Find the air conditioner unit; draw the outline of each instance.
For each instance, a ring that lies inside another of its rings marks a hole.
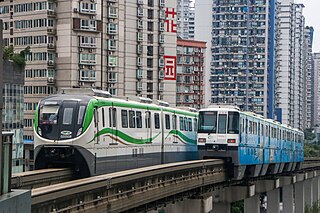
[[[79,48],[79,52],[83,52],[85,50],[83,48]]]
[[[94,83],[92,83],[91,86],[94,87],[97,85]]]
[[[49,60],[48,63],[49,66],[53,66],[54,65],[54,61],[53,60]]]
[[[49,83],[54,83],[54,80],[56,80],[52,77],[48,77],[48,79],[47,79]]]
[[[89,49],[90,54],[91,53],[94,52],[94,49]]]
[[[95,2],[95,0],[90,0],[91,2]]]
[[[80,69],[84,69],[84,65],[80,64],[79,67]]]
[[[48,46],[48,48],[53,49],[54,48],[54,44],[53,43],[49,43]]]
[[[90,19],[95,19],[95,16],[94,15],[90,15]]]
[[[78,8],[74,8],[73,12],[74,11],[76,14],[78,12]]]
[[[79,84],[78,82],[79,86],[84,86],[84,82],[79,82]]]

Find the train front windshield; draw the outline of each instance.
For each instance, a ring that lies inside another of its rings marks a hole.
[[[39,104],[38,130],[38,134],[44,138],[52,140],[64,140],[74,138],[78,136],[82,133],[82,130],[85,113],[86,108],[86,104],[75,101],[54,101],[56,102],[48,101],[44,101]]]
[[[231,134],[238,134],[239,132],[239,113],[237,112],[220,113],[217,111],[200,111],[199,114],[199,124],[198,133],[204,133]]]

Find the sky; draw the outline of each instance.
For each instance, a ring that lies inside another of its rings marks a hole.
[[[300,3],[304,4],[305,7],[303,13],[305,17],[305,25],[308,26],[312,26],[314,29],[314,35],[313,48],[313,52],[320,52],[320,6],[320,0],[296,0],[296,3]]]

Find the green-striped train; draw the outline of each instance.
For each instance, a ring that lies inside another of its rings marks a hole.
[[[61,94],[50,96],[40,101],[35,116],[34,124],[35,160],[35,168],[40,169],[52,167],[71,167],[82,177],[95,175],[134,168],[171,162],[197,159],[197,112],[191,109],[186,110],[169,107],[166,103],[161,101],[157,104],[151,103],[150,99],[140,97],[138,101],[134,101],[112,97],[106,92],[91,89],[82,91],[69,89],[64,89]]]

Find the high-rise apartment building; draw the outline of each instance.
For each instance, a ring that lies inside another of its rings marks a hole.
[[[206,44],[206,42],[187,40],[178,39],[177,44],[177,89],[176,102],[177,106],[185,106],[195,108],[197,109],[204,108],[205,104],[205,98],[204,89],[206,85],[204,83],[204,71]]]
[[[176,61],[177,19],[176,0],[166,0],[109,0],[105,1],[97,0],[62,0],[58,1],[50,0],[35,1],[31,0],[0,1],[0,17],[4,22],[4,41],[7,46],[12,45],[18,51],[30,46],[30,53],[26,56],[25,85],[24,89],[25,99],[25,139],[32,139],[33,135],[32,126],[34,111],[39,99],[54,93],[59,89],[65,87],[94,87],[100,89],[107,90],[112,94],[118,96],[141,96],[153,99],[161,99],[175,106],[176,96]]]
[[[313,70],[312,68],[313,74],[313,109],[312,113],[313,121],[313,126],[320,125],[320,97],[319,99],[320,91],[320,83],[319,85],[320,79],[320,53],[314,53],[313,56]]]
[[[190,40],[194,40],[195,32],[195,10],[194,6],[190,6],[189,15],[189,32],[188,39]]]
[[[274,0],[264,1],[259,0],[249,1],[230,1],[208,0],[195,1],[195,40],[207,41],[207,68],[206,75],[210,77],[210,88],[207,92],[211,103],[216,104],[236,104],[241,109],[255,112],[273,118],[273,108],[269,109],[268,108],[269,100],[274,100],[274,88],[275,56],[275,43],[270,37],[275,37],[275,24],[276,3]]]
[[[305,26],[305,20],[302,13],[304,6],[301,4],[295,4],[293,0],[283,0],[279,2],[280,14],[279,12],[280,23],[279,27],[281,34],[279,45],[279,69],[278,78],[279,86],[276,91],[279,97],[278,101],[276,103],[276,113],[277,119],[283,123],[288,124],[296,128],[303,129],[306,125],[306,111],[308,107],[306,109],[306,81],[307,73],[305,64],[306,51],[310,51],[309,47],[306,49]]]
[[[313,31],[313,27],[311,27],[307,26],[306,28],[305,26],[304,39],[304,85],[305,83],[304,93],[303,97],[305,98],[305,103],[307,104],[303,104],[303,113],[305,113],[305,123],[302,125],[306,128],[311,128],[312,126],[312,62],[312,51]]]
[[[190,0],[177,0],[177,16],[178,14],[177,23],[177,34],[178,38],[183,39],[190,39],[192,35],[189,34],[190,28],[190,19],[191,17],[191,25],[194,24],[194,10],[191,9],[191,5],[192,1]],[[193,22],[192,20],[193,18]]]

